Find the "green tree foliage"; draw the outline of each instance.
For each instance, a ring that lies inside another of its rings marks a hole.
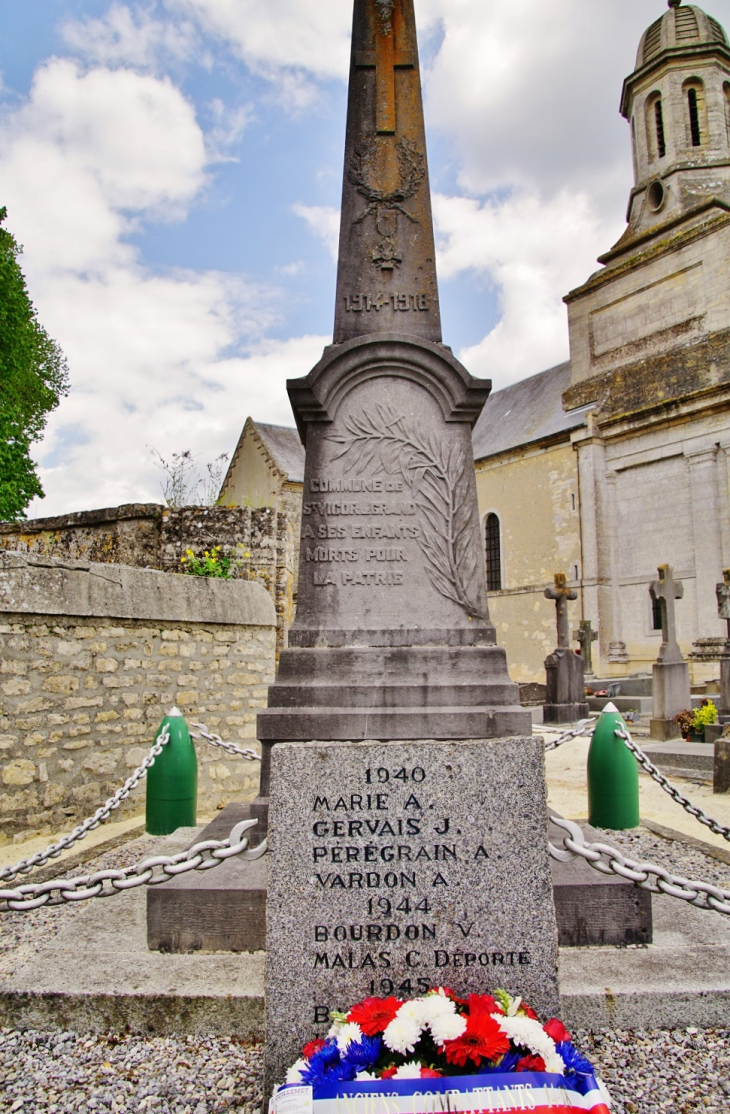
[[[42,437],[48,414],[59,405],[60,397],[68,393],[68,372],[65,358],[58,344],[50,338],[38,321],[36,311],[28,295],[24,277],[18,262],[22,249],[10,232],[0,226],[0,520],[21,519],[31,499],[44,493],[30,454],[30,446]],[[4,222],[7,213],[4,207],[0,209],[0,225]]]

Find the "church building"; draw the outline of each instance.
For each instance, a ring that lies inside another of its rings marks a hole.
[[[697,639],[723,636],[725,624],[718,618],[715,586],[730,563],[730,157],[730,47],[723,27],[698,7],[670,0],[669,10],[648,29],[640,41],[635,71],[624,82],[620,110],[630,127],[636,181],[629,197],[626,232],[599,260],[601,268],[567,296],[571,360],[492,395],[473,433],[491,611],[515,681],[541,680],[544,656],[554,647],[554,607],[542,594],[556,572],[565,571],[579,598],[573,608],[575,623],[587,618],[600,636],[593,653],[599,675],[618,677],[651,670],[661,642],[661,620],[647,591],[659,565],[669,563],[685,591],[676,608],[679,643],[687,655]],[[696,682],[717,673],[718,667],[692,663]]]

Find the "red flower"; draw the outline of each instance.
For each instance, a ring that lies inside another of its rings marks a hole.
[[[543,1058],[538,1055],[527,1055],[518,1061],[515,1070],[518,1072],[526,1071],[533,1072],[546,1072],[546,1066]]]
[[[397,1071],[397,1066],[392,1066],[382,1071],[380,1078],[383,1079],[390,1079],[394,1077]]]
[[[469,1058],[478,1066],[484,1058],[494,1061],[510,1050],[510,1041],[490,1014],[496,1011],[494,999],[489,996],[470,995],[468,1001],[469,1013],[466,1017],[467,1025],[465,1032],[461,1037],[445,1042],[443,1047],[447,1061],[464,1067]]]
[[[394,1018],[402,1002],[394,997],[383,999],[371,997],[354,1006],[347,1015],[348,1022],[358,1024],[365,1035],[371,1037],[383,1032]]]
[[[545,1032],[554,1040],[556,1044],[566,1041],[571,1041],[571,1035],[559,1019],[552,1018],[543,1027]]]
[[[322,1039],[315,1039],[307,1044],[302,1051],[302,1057],[308,1061],[314,1054],[322,1049],[326,1045],[326,1041]]]
[[[421,1069],[421,1078],[442,1078],[442,1073],[436,1070],[432,1069],[428,1067],[422,1066]]]
[[[526,1017],[535,1020],[539,1020],[538,1015],[532,1008],[528,1006],[523,1002],[520,1007]]]

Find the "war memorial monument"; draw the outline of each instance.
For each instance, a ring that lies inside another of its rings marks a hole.
[[[411,996],[445,983],[462,993],[506,986],[547,1014],[558,1009],[557,939],[548,854],[543,743],[531,737],[530,713],[522,709],[489,617],[470,435],[492,385],[472,377],[442,341],[413,0],[355,0],[334,340],[310,375],[287,385],[306,453],[297,617],[258,728],[263,747],[261,792],[252,809],[270,844],[267,938],[267,1073],[269,1085],[280,1079],[309,1033],[326,1034],[330,1012],[369,994]]]

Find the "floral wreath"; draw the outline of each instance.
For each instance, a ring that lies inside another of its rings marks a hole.
[[[563,1077],[574,1091],[584,1095],[597,1090],[602,1104],[597,1109],[607,1110],[611,1100],[603,1084],[596,1078],[592,1064],[578,1051],[563,1023],[554,1017],[543,1026],[534,1011],[520,998],[500,989],[492,995],[470,994],[466,999],[458,997],[451,989],[439,986],[416,1000],[402,1001],[395,997],[363,999],[346,1013],[332,1012],[333,1023],[326,1038],[310,1041],[287,1075],[287,1085],[311,1085],[316,1099],[318,1088],[331,1084],[393,1080],[434,1079],[444,1077],[514,1073],[547,1073]]]

